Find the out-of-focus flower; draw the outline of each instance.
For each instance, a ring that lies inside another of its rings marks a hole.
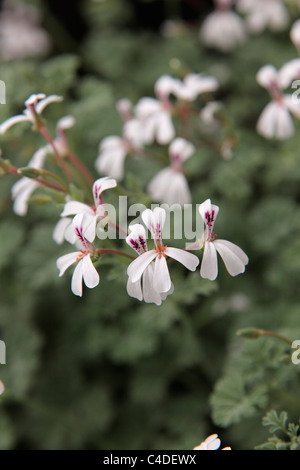
[[[5,389],[3,382],[0,380],[0,395],[2,395],[4,393]]]
[[[174,95],[179,99],[187,101],[194,101],[198,95],[210,92],[216,91],[219,85],[217,80],[215,77],[199,73],[190,73],[184,76],[183,81],[179,81],[176,87],[174,87]]]
[[[99,173],[108,175],[114,178],[118,181],[122,180],[124,176],[124,164],[126,156],[131,152],[139,150],[143,147],[143,132],[142,123],[138,120],[133,118],[125,121],[123,128],[123,137],[117,136],[116,135],[108,136],[101,140],[99,147],[99,154],[95,162],[95,168]]]
[[[98,222],[106,217],[106,213],[104,205],[103,206],[102,195],[103,191],[116,187],[117,184],[115,179],[109,177],[105,177],[95,180],[93,188],[94,207],[81,202],[72,200],[67,202],[66,203],[60,217],[63,218],[80,214],[84,214],[85,216],[81,223],[82,223],[82,229],[84,237],[90,242],[93,242],[96,236],[96,229]],[[63,230],[65,228],[63,223],[60,227],[56,227],[57,231],[56,235],[59,240],[63,234],[59,233],[59,229]]]
[[[245,14],[247,27],[250,32],[254,34],[259,34],[268,28],[272,31],[279,31],[283,30],[288,26],[289,20],[289,14],[287,9],[281,0],[238,0],[237,9],[241,14]]]
[[[280,140],[290,138],[294,133],[294,124],[291,114],[300,120],[300,102],[295,101],[291,94],[284,94],[283,91],[290,79],[290,72],[289,68],[283,68],[278,72],[273,65],[266,65],[259,70],[256,77],[257,81],[260,85],[268,90],[273,100],[268,104],[266,106],[259,117],[256,128],[259,134],[266,138],[276,138]]]
[[[217,434],[213,434],[209,436],[208,436],[201,444],[193,448],[193,450],[218,450],[221,444],[221,442]],[[226,447],[222,449],[220,450],[231,450],[231,447]]]
[[[171,165],[160,171],[150,182],[148,186],[148,192],[153,200],[166,203],[170,206],[173,204],[177,203],[182,206],[191,202],[191,196],[187,180],[182,171],[182,164],[195,153],[195,149],[194,145],[183,138],[178,137],[169,145],[169,154]]]
[[[16,214],[22,216],[26,215],[28,210],[28,201],[35,190],[41,186],[41,184],[35,180],[25,177],[23,177],[13,185],[11,189],[12,198],[14,202],[13,209]],[[57,122],[56,130],[57,136],[54,142],[54,144],[58,151],[63,156],[67,151],[68,147],[65,132],[65,130],[73,126],[74,124],[74,119],[70,116],[65,116]],[[47,155],[53,154],[53,150],[52,145],[48,144],[35,152],[27,166],[30,168],[41,169],[44,165]]]
[[[56,265],[59,270],[59,274],[60,278],[64,274],[68,267],[75,263],[77,263],[73,273],[71,284],[71,289],[74,294],[78,296],[82,296],[82,280],[88,288],[94,288],[99,284],[100,280],[99,274],[93,264],[91,257],[96,254],[96,250],[86,238],[83,234],[83,230],[85,214],[78,214],[73,220],[74,229],[76,234],[76,241],[80,250],[75,252],[64,255],[57,259]]]
[[[216,239],[216,236],[213,231],[215,221],[219,211],[219,207],[210,203],[212,200],[208,199],[199,206],[199,212],[205,224],[205,229],[202,238],[196,243],[188,247],[188,249],[196,249],[203,248],[203,256],[201,264],[200,273],[201,277],[211,280],[216,280],[218,273],[218,267],[217,252],[221,256],[227,270],[231,276],[237,276],[245,271],[245,267],[249,261],[248,257],[240,247],[226,240],[220,239]]]
[[[164,246],[162,240],[162,232],[166,217],[166,213],[164,209],[157,207],[153,210],[147,209],[142,213],[142,220],[151,233],[155,244],[155,248],[151,250],[147,250],[138,256],[129,266],[127,270],[127,273],[133,284],[140,280],[148,266],[154,261],[153,280],[153,289],[159,294],[168,294],[172,286],[172,284],[166,259],[167,256],[176,260],[185,266],[185,267],[194,272],[199,263],[199,258],[184,250],[176,248]]]
[[[27,121],[32,123],[34,128],[37,129],[43,127],[43,122],[41,116],[44,109],[50,104],[54,102],[59,102],[63,100],[63,97],[56,95],[51,95],[47,96],[41,92],[37,94],[32,94],[25,102],[26,107],[21,115],[17,115],[10,118],[3,122],[0,126],[0,134],[4,134],[9,128],[18,123],[22,122]]]
[[[50,37],[40,25],[40,19],[36,11],[20,2],[12,2],[9,0],[4,2],[0,16],[0,56],[5,60],[17,60],[32,57],[37,57],[45,55],[49,51],[51,44]]]
[[[207,16],[202,25],[199,32],[200,37],[207,46],[220,50],[224,52],[228,52],[235,48],[240,44],[244,43],[246,36],[246,29],[245,24],[241,17],[238,14],[231,10],[232,0],[215,0],[215,10]]]
[[[168,292],[164,293],[160,293],[155,290],[153,286],[154,274],[154,262],[152,261],[146,268],[141,278],[134,282],[132,282],[132,278],[128,276],[127,291],[130,296],[141,301],[143,300],[147,303],[154,303],[159,306],[165,298],[173,292],[174,288],[173,284]],[[129,226],[130,234],[127,236],[126,241],[129,246],[135,250],[139,256],[148,251],[146,232],[144,226],[140,224],[134,224]]]
[[[293,24],[290,31],[290,38],[292,42],[296,48],[299,54],[300,52],[300,18],[293,23]]]

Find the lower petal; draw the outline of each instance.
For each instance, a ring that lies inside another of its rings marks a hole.
[[[153,288],[159,293],[167,292],[170,290],[171,286],[171,281],[169,271],[166,260],[166,258],[162,255],[156,257],[154,271]]]
[[[200,273],[201,277],[206,278],[210,280],[215,280],[218,274],[217,255],[217,253],[214,244],[211,242],[206,242],[205,244],[202,262],[201,264]]]

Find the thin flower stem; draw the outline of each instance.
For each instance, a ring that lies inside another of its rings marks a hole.
[[[267,336],[271,336],[281,340],[284,342],[285,342],[291,346],[292,345],[292,341],[282,335],[279,334],[275,332],[264,330],[260,330],[262,331],[262,335]]]
[[[126,257],[130,259],[135,259],[135,257],[127,253],[120,250],[114,249],[103,249],[98,248],[96,251],[101,254],[115,254],[120,255]]]
[[[51,178],[57,181],[62,188],[64,188],[65,192],[67,193],[69,192],[68,188],[66,184],[63,180],[62,178],[61,178],[57,175],[47,170],[39,170],[42,175],[43,176]]]
[[[61,186],[54,183],[52,183],[43,179],[42,177],[39,177],[34,180],[43,185],[61,192],[68,193],[68,190]],[[19,173],[17,168],[11,165],[10,166],[8,169],[8,172],[14,174],[18,174],[16,175],[20,176],[20,173]]]
[[[41,127],[40,130],[41,134],[42,134],[51,146],[58,161],[65,175],[68,182],[69,183],[71,183],[71,180],[67,166],[58,151],[55,144],[46,127]]]
[[[94,181],[94,177],[93,176],[88,169],[84,164],[74,153],[70,152],[68,152],[67,156],[69,160],[80,172],[83,175],[90,186],[93,186]]]
[[[110,219],[109,218],[109,223],[112,227],[116,228],[119,233],[123,233],[127,238],[128,232],[125,230],[120,226],[114,222]]]
[[[40,177],[39,177],[34,180],[43,185],[47,187],[51,188],[64,193],[68,193],[68,190],[63,187],[60,186],[56,184],[49,181],[47,181]]]

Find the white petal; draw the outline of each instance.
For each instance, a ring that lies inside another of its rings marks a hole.
[[[20,122],[29,121],[29,122],[31,121],[28,116],[24,115],[18,115],[10,118],[3,122],[0,126],[0,134],[4,134],[9,128],[16,124]]]
[[[269,64],[264,66],[257,72],[256,78],[257,82],[263,87],[267,89],[269,89],[271,83],[273,82],[277,83],[278,73],[276,68],[272,65]]]
[[[64,99],[63,98],[62,96],[54,95],[48,95],[50,96],[46,97],[37,103],[35,109],[38,114],[41,114],[44,109],[50,104],[56,102],[60,102]]]
[[[74,126],[76,121],[74,117],[70,115],[68,115],[61,118],[57,121],[57,129],[59,130],[63,130],[68,129]]]
[[[245,267],[248,263],[248,256],[236,245],[226,240],[215,240],[213,243],[216,249],[222,258],[227,270],[231,276],[235,276],[244,272],[245,271]]]
[[[57,259],[56,264],[56,265],[60,272],[59,271],[59,276],[61,277],[69,266],[70,266],[76,261],[78,257],[81,253],[81,251],[76,251],[78,252],[74,252],[64,255]]]
[[[132,263],[128,266],[127,271],[128,276],[131,277],[133,283],[140,279],[142,275],[146,268],[156,256],[156,254],[155,250],[150,250],[137,257]]]
[[[99,283],[100,282],[100,278],[98,273],[91,260],[91,258],[89,254],[82,259],[83,271],[83,279],[85,284],[88,288],[92,288],[96,287]]]
[[[283,95],[284,103],[290,112],[298,119],[300,119],[300,100],[299,98],[292,95]]]
[[[70,201],[65,204],[63,211],[60,216],[64,217],[74,215],[76,214],[87,213],[94,216],[95,214],[91,207],[81,202],[75,201]]]
[[[158,143],[162,145],[169,143],[175,136],[175,131],[174,127],[170,113],[166,111],[161,111],[163,112],[160,112],[157,119],[156,128],[156,138]]]
[[[143,221],[147,228],[151,231],[153,238],[157,238],[157,233],[159,230],[161,234],[162,232],[166,217],[166,212],[163,208],[157,207],[155,207],[153,211],[149,209],[146,209],[141,215]]]
[[[53,232],[53,236],[52,234],[54,241],[58,244],[62,244],[65,238],[65,232],[68,226],[72,225],[72,221],[68,218],[61,218],[56,225]]]
[[[183,138],[179,137],[173,140],[169,147],[169,153],[171,160],[175,157],[179,158],[180,162],[182,162],[186,160],[194,154],[196,149],[194,145],[190,142]]]
[[[81,259],[78,263],[74,270],[71,282],[71,289],[74,294],[81,297],[82,295],[82,289],[83,269],[83,259]]]
[[[110,176],[114,178],[119,181],[123,179],[124,175],[124,161],[126,156],[126,152],[125,148],[115,148],[103,151],[102,151],[98,157],[95,162],[95,167],[97,171],[101,174],[105,174]]]
[[[159,293],[167,292],[170,290],[171,286],[171,281],[168,266],[166,260],[166,258],[162,255],[157,257],[155,261],[154,273],[153,286],[155,290]]]
[[[126,238],[126,243],[132,248],[139,254],[141,254],[148,250],[147,244],[146,233],[144,226],[141,224],[133,224],[129,226],[130,233],[129,234]]]
[[[143,300],[143,298],[141,286],[141,279],[140,279],[134,283],[132,281],[130,277],[129,276],[127,283],[127,289],[128,295],[141,301]]]
[[[215,280],[217,276],[218,272],[217,257],[217,253],[214,244],[211,242],[206,242],[204,247],[204,251],[202,260],[201,264],[200,273],[201,277],[206,278],[210,280]]]
[[[161,295],[155,290],[153,286],[154,280],[154,272],[153,263],[149,263],[151,264],[146,268],[142,277],[143,289],[143,293],[144,301],[147,303],[154,303],[159,306],[162,302]]]
[[[176,248],[172,247],[167,247],[165,251],[165,254],[170,257],[176,260],[182,264],[188,269],[192,271],[195,271],[199,263],[199,258],[193,254],[181,249]]]
[[[13,211],[18,215],[23,216],[27,214],[28,208],[28,200],[33,192],[41,185],[33,180],[23,177],[13,185],[11,189],[12,195],[14,202],[13,207]]]
[[[115,179],[108,176],[97,179],[94,183],[93,186],[93,194],[96,207],[98,207],[98,205],[102,204],[101,195],[103,191],[113,188],[117,186],[117,183]]]
[[[198,209],[201,216],[205,223],[206,224],[208,220],[207,215],[208,213],[212,220],[213,226],[214,224],[219,211],[219,206],[211,204],[211,201],[212,200],[208,199],[201,204],[200,205]]]
[[[43,167],[46,158],[48,154],[52,154],[54,152],[53,151],[50,145],[46,145],[35,152],[32,157],[28,163],[28,167],[31,167],[39,169]]]

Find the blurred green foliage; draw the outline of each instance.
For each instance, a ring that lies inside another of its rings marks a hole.
[[[291,363],[289,347],[275,338],[267,337],[251,340],[235,335],[239,329],[253,326],[283,334],[292,340],[300,338],[299,294],[300,248],[299,244],[300,218],[299,122],[294,137],[285,142],[266,141],[256,133],[255,123],[269,96],[254,80],[258,69],[267,62],[279,66],[296,55],[287,32],[275,34],[266,33],[252,38],[229,56],[208,50],[200,44],[197,24],[188,25],[180,36],[165,38],[159,32],[127,26],[134,23],[134,12],[127,2],[116,1],[82,2],[82,13],[88,25],[88,33],[76,52],[67,51],[40,59],[1,62],[0,75],[7,85],[7,104],[0,108],[1,121],[22,111],[25,99],[32,93],[61,94],[65,100],[46,109],[45,115],[54,134],[56,120],[70,112],[76,119],[76,126],[68,131],[72,148],[97,177],[94,166],[100,140],[107,135],[120,134],[122,127],[115,105],[117,99],[127,97],[134,103],[143,96],[153,96],[153,82],[163,74],[177,75],[176,64],[181,63],[185,71],[213,73],[222,84],[215,98],[222,100],[237,139],[232,159],[226,160],[195,131],[196,154],[185,166],[196,205],[208,198],[221,207],[215,229],[218,234],[242,247],[251,259],[244,275],[232,279],[219,261],[219,281],[210,282],[200,278],[199,271],[188,274],[177,265],[170,269],[176,291],[159,307],[141,303],[126,294],[126,261],[99,264],[100,286],[90,291],[86,289],[82,299],[74,297],[70,289],[70,273],[59,279],[55,260],[70,249],[67,243],[59,248],[52,239],[52,232],[60,212],[56,204],[30,205],[28,216],[20,218],[11,211],[10,188],[16,178],[10,175],[3,177],[0,184],[0,286],[0,336],[7,346],[7,365],[0,365],[0,378],[6,386],[0,405],[0,449],[191,449],[212,433],[218,432],[223,442],[235,449],[251,449],[268,441],[268,430],[262,426],[262,419],[269,410],[286,411],[293,422],[299,422],[300,406],[298,391],[300,367]],[[44,141],[21,123],[1,138],[2,156],[17,166],[24,166]],[[126,160],[127,179],[124,188],[137,195],[161,166],[159,162],[142,161],[133,156]],[[280,442],[273,440],[268,448],[280,448]],[[163,155],[167,156],[167,148],[161,148]]]

